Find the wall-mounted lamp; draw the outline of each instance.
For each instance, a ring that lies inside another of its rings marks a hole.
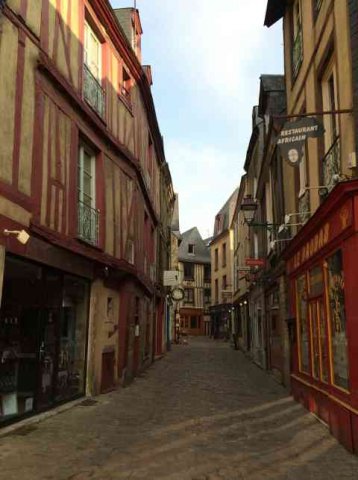
[[[271,230],[276,227],[278,227],[278,225],[271,223],[266,222],[260,223],[254,222],[255,213],[256,213],[258,206],[257,202],[253,199],[251,195],[247,195],[243,200],[241,204],[241,209],[244,215],[244,222],[250,227],[257,227],[266,228],[267,230]]]
[[[241,204],[241,210],[243,211],[245,222],[247,225],[251,225],[254,219],[255,213],[257,209],[257,202],[253,199],[251,195],[246,195],[248,196],[245,196]]]
[[[18,231],[20,230],[9,230],[5,229],[3,232],[4,235],[7,236],[13,235],[17,237],[16,238],[21,244],[26,245],[30,238],[30,235],[24,230]]]

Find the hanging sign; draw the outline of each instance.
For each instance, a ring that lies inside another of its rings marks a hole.
[[[264,259],[246,258],[245,261],[246,265],[248,266],[255,267],[253,266],[261,267],[265,266],[265,259]]]
[[[163,278],[163,285],[165,286],[174,287],[179,286],[182,282],[182,274],[180,271],[174,270],[172,271],[164,271]]]
[[[316,118],[310,117],[305,117],[293,122],[286,122],[283,127],[279,135],[277,142],[282,157],[292,166],[298,166],[300,163],[303,157],[304,146],[307,138],[316,138],[322,136],[324,133],[324,127]]]

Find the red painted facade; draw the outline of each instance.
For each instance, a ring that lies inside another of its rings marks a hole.
[[[358,453],[358,373],[356,362],[358,355],[358,298],[356,292],[357,288],[358,242],[358,180],[341,182],[330,194],[328,198],[292,241],[284,253],[290,284],[290,298],[291,314],[296,320],[296,331],[294,336],[291,381],[292,393],[305,407],[316,414],[328,424],[332,433],[351,451]]]

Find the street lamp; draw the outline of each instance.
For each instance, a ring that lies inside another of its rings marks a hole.
[[[250,227],[257,227],[264,228],[270,231],[278,227],[279,225],[272,223],[266,222],[260,223],[254,222],[255,213],[256,213],[258,206],[257,202],[252,198],[252,195],[248,195],[244,197],[244,198],[241,204],[241,209],[244,215],[244,222]]]
[[[245,223],[250,226],[253,222],[256,210],[257,210],[257,203],[252,197],[252,195],[248,195],[246,196],[245,196],[241,204],[241,210],[243,211]]]

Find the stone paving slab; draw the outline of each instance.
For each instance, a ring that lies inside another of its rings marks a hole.
[[[207,339],[190,339],[189,346],[177,346],[163,359],[159,361],[129,387],[98,398],[98,403],[92,406],[78,406],[33,426],[20,430],[0,439],[0,480],[135,480],[139,479],[158,480],[315,480],[358,479],[358,458],[348,453],[329,433],[326,427],[291,399],[285,390],[268,375],[246,359],[242,353],[232,350],[226,343],[216,343]]]

